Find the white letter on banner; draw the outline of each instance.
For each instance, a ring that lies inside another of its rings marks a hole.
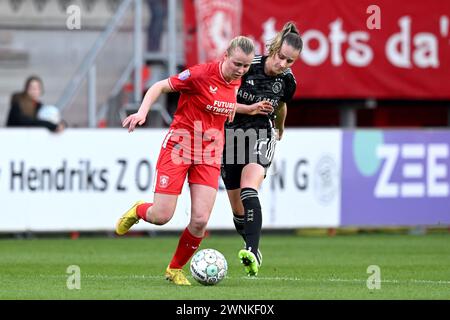
[[[391,176],[397,160],[399,153],[399,149],[398,145],[382,145],[378,147],[376,151],[377,157],[386,159],[385,161],[375,187],[374,194],[376,198],[383,198],[387,197],[391,198],[398,197],[399,193],[399,187],[397,183],[388,183]]]
[[[309,65],[316,66],[322,64],[326,59],[328,55],[329,48],[328,47],[328,43],[326,38],[320,31],[314,30],[309,30],[304,33],[303,38],[304,46],[303,51],[300,57],[302,58],[305,63]],[[314,39],[318,41],[318,48],[315,50],[311,49],[309,43],[314,40]]]
[[[346,53],[346,58],[349,64],[358,67],[364,67],[370,64],[373,58],[373,52],[370,46],[363,42],[369,42],[370,36],[367,32],[358,31],[350,33],[349,38],[349,47]]]
[[[425,158],[425,144],[407,144],[403,144],[401,148],[401,158],[406,160],[411,159],[421,160]],[[401,197],[424,197],[425,193],[425,186],[423,182],[403,182],[401,186]],[[420,179],[423,181],[424,169],[423,165],[419,163],[403,163],[402,174],[403,178],[410,179]]]
[[[401,68],[412,68],[410,57],[411,48],[410,40],[411,18],[407,16],[405,16],[399,19],[400,32],[392,35],[388,40],[386,44],[385,52],[388,60],[394,65]],[[398,52],[397,47],[401,48]]]
[[[444,144],[431,144],[428,146],[427,167],[427,188],[428,196],[433,197],[449,197],[449,185],[444,182],[438,183],[440,182],[435,181],[440,178],[443,179],[447,178],[447,168],[445,164],[438,164],[437,161],[438,158],[443,159],[448,159],[449,154],[449,150],[448,145]]]
[[[438,42],[436,38],[433,34],[429,33],[418,33],[414,38],[414,42],[415,48],[413,56],[414,62],[418,67],[423,68],[429,68],[427,67],[435,68],[439,68],[438,47]]]
[[[331,44],[331,61],[332,65],[337,66],[341,66],[343,62],[342,53],[341,55],[342,48],[342,44],[346,41],[347,35],[342,28],[342,19],[338,18],[329,25],[330,31],[329,37]]]

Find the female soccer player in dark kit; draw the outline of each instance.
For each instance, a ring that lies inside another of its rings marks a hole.
[[[222,177],[227,191],[233,214],[233,220],[237,231],[243,238],[245,242],[245,249],[240,250],[238,255],[249,276],[256,276],[262,261],[262,257],[259,246],[262,224],[262,213],[257,191],[261,185],[272,162],[276,141],[282,138],[287,111],[286,105],[292,98],[296,89],[296,82],[290,68],[299,57],[303,44],[300,34],[293,22],[288,22],[270,43],[268,47],[268,56],[255,56],[249,70],[242,79],[242,83],[238,91],[236,115],[233,122],[227,123],[225,136],[226,142],[223,154]]]

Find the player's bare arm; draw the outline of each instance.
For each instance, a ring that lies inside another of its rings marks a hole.
[[[280,102],[278,109],[277,109],[275,121],[275,126],[277,130],[277,140],[281,140],[284,131],[284,127],[285,121],[287,114],[287,108],[286,103],[282,102]]]
[[[128,116],[122,123],[123,128],[128,126],[128,132],[133,132],[137,125],[141,126],[145,123],[147,115],[150,109],[153,104],[159,97],[163,93],[167,93],[175,91],[171,87],[169,83],[168,78],[160,81],[156,83],[148,89],[141,104],[137,112]]]
[[[237,103],[236,112],[239,113],[251,115],[255,115],[259,114],[262,115],[266,115],[274,111],[274,109],[270,102],[266,101],[261,101],[250,105],[242,104]]]

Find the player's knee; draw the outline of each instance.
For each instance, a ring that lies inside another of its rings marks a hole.
[[[170,221],[170,218],[164,217],[153,217],[152,222],[151,220],[152,224],[161,226],[164,225]]]
[[[154,210],[157,208],[153,208],[150,218],[151,218],[151,223],[157,225],[164,225],[170,221],[172,216],[173,216],[173,212],[171,210],[164,208],[160,208],[162,209]]]
[[[202,216],[192,217],[191,220],[191,227],[198,232],[200,232],[206,230],[206,228],[208,221],[208,216],[206,215],[200,215]]]

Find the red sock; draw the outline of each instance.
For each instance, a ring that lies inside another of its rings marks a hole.
[[[174,255],[169,265],[169,268],[180,269],[186,264],[195,252],[199,246],[203,238],[193,236],[189,231],[187,227],[182,234],[179,240],[178,246]]]
[[[139,205],[138,205],[136,209],[136,212],[137,216],[145,221],[148,221],[146,217],[146,215],[147,209],[153,205],[152,203],[143,203]]]

